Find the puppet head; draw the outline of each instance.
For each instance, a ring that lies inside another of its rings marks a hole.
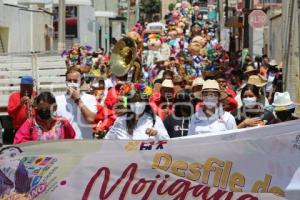
[[[161,47],[162,46],[162,42],[159,34],[150,34],[148,37],[147,45],[148,45],[149,50],[156,51],[158,51]]]

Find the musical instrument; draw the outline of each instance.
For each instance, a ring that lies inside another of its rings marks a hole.
[[[116,43],[115,47],[113,48],[110,60],[110,64],[112,73],[117,77],[123,77],[127,74],[127,80],[131,82],[137,82],[140,80],[141,68],[141,63],[139,59],[137,57],[137,46],[136,42],[132,39],[128,37],[124,37]]]
[[[32,117],[33,107],[33,101],[31,95],[29,95],[28,91],[25,91],[25,96],[29,98],[29,100],[25,105],[26,115],[27,113],[27,118],[31,118]]]

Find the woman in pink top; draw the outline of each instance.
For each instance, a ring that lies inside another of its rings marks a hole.
[[[55,97],[49,92],[43,92],[38,96],[36,97],[35,102],[35,107],[36,115],[32,118],[26,120],[23,124],[18,130],[15,136],[14,140],[14,144],[17,144],[32,141],[44,141],[66,139],[73,139],[75,136],[75,132],[68,120],[64,118],[60,117],[53,116],[53,114],[56,110],[56,104]]]

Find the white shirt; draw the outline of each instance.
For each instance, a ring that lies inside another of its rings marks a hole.
[[[132,135],[128,134],[127,130],[126,121],[127,116],[125,115],[121,116],[117,118],[114,124],[106,135],[104,139],[113,139],[132,140],[146,140],[150,139],[157,140],[163,140],[170,139],[170,138],[164,125],[160,117],[156,116],[155,117],[155,123],[154,128],[153,126],[153,122],[152,117],[148,114],[143,114],[138,121],[136,126],[133,131]],[[157,135],[149,137],[150,136],[145,133],[147,129],[152,127],[157,131],[158,131]]]
[[[64,117],[69,121],[76,133],[76,139],[92,139],[93,137],[92,131],[91,124],[88,123],[81,112],[79,107],[76,104],[73,99],[71,99],[69,95],[65,94],[64,95],[56,96],[57,110],[57,115],[60,116]],[[96,98],[92,95],[87,94],[82,92],[81,96],[81,100],[86,107],[92,112],[96,113],[97,109],[96,104],[97,106]]]
[[[105,81],[105,88],[108,89],[114,87],[114,85],[111,79],[111,78],[107,79]]]
[[[266,92],[270,92],[273,88],[273,83],[275,79],[275,77],[276,77],[274,73],[269,73],[266,86]]]
[[[235,119],[234,118],[229,112],[223,111],[222,107],[219,107],[213,115],[209,117],[206,116],[202,109],[201,109],[193,115],[191,119],[191,123],[188,134],[189,135],[205,134],[212,133],[229,130],[235,129],[237,128]]]

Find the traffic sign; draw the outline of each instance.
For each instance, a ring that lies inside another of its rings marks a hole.
[[[261,10],[253,10],[250,14],[248,18],[249,23],[251,26],[251,27],[255,29],[256,28],[263,28],[268,22],[268,18],[266,14]]]

